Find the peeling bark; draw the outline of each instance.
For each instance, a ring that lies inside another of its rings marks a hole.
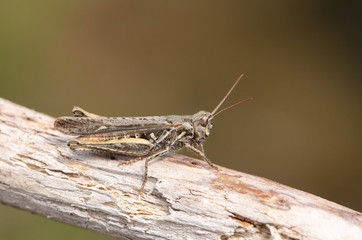
[[[69,137],[58,132],[53,127],[53,118],[7,101],[0,98],[0,202],[66,223],[91,230],[120,239],[254,239],[258,240],[273,239],[324,239],[362,239],[362,217],[360,213],[313,195],[258,177],[221,167],[219,172],[212,170],[202,161],[179,155],[171,154],[151,162],[146,190],[149,194],[138,195],[144,171],[142,162],[118,166],[120,159],[115,160],[95,154],[72,152],[65,144]]]

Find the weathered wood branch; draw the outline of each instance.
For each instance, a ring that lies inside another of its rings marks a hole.
[[[118,161],[92,154],[71,152],[66,145],[68,137],[53,129],[53,118],[7,101],[0,98],[0,202],[60,221],[121,239],[302,239],[345,239],[362,239],[362,217],[360,213],[307,193],[261,178],[220,167],[220,172],[213,171],[202,161],[179,155],[170,155],[151,163],[149,172],[150,176],[146,189],[150,194],[139,196],[137,191],[141,185],[144,170],[142,162],[128,165],[118,166]]]

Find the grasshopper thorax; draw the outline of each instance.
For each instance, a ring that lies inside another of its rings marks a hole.
[[[194,129],[194,140],[199,143],[203,142],[209,135],[211,129],[213,125],[213,115],[209,112],[205,111],[201,111],[193,115],[192,120],[193,125]]]

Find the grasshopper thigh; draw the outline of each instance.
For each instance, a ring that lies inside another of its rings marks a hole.
[[[154,144],[149,141],[145,139],[137,138],[127,138],[105,141],[82,141],[76,138],[68,141],[68,145],[72,150],[79,151],[93,151],[100,152],[111,153],[129,156],[141,157],[149,155],[154,147]]]

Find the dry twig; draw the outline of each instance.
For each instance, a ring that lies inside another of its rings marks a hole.
[[[179,155],[169,155],[160,160],[156,160],[151,163],[149,172],[150,176],[146,189],[150,194],[139,197],[138,190],[142,183],[143,163],[118,166],[118,161],[92,154],[74,153],[66,145],[66,141],[69,137],[61,134],[53,129],[53,118],[7,101],[0,98],[0,202],[60,221],[121,239],[263,239],[345,239],[362,239],[362,218],[360,213],[307,193],[287,187],[269,180],[220,167],[220,172],[213,171],[202,161]]]

